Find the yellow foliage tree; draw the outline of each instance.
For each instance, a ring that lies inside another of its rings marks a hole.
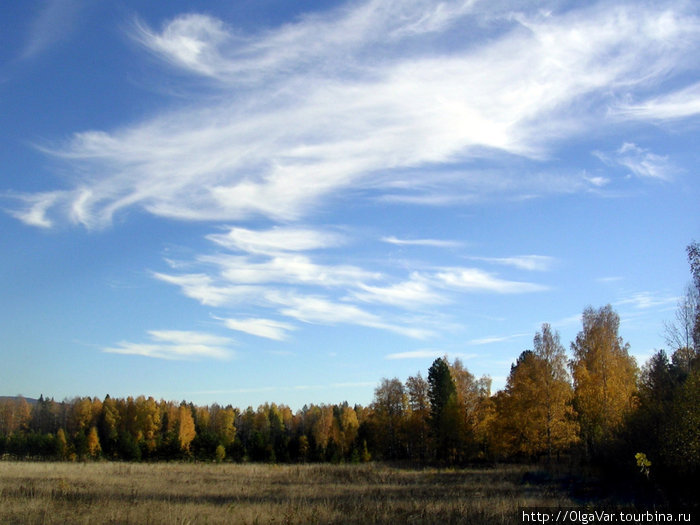
[[[583,312],[583,329],[577,336],[571,346],[574,356],[571,367],[574,384],[574,405],[577,412],[584,444],[589,452],[610,439],[622,423],[625,415],[633,408],[634,394],[636,389],[637,367],[635,360],[629,354],[629,346],[618,335],[619,317],[608,304],[597,311],[590,307]]]
[[[531,457],[546,453],[551,460],[553,453],[560,451],[577,440],[577,425],[574,419],[572,404],[573,392],[565,367],[566,361],[564,349],[560,342],[558,333],[552,331],[550,325],[544,324],[541,331],[536,334],[534,340],[534,351],[524,351],[512,367],[504,393],[496,399],[499,415],[497,424],[501,432],[500,443],[501,449],[507,454],[519,454]]]
[[[68,452],[68,445],[65,433],[63,429],[59,428],[56,435],[56,452],[59,459],[66,459]]]
[[[195,420],[196,428],[201,429],[206,429],[210,428],[212,416],[210,410],[206,405],[201,407],[195,407]]]
[[[89,428],[93,418],[93,404],[91,399],[87,397],[83,398],[78,398],[74,399],[70,406],[70,411],[67,423],[67,428],[69,435],[73,436],[80,432],[84,432]]]
[[[340,443],[343,455],[351,449],[357,435],[359,428],[359,424],[355,410],[349,406],[345,406],[341,409],[340,418]]]
[[[318,407],[318,415],[313,424],[311,430],[312,435],[317,446],[321,451],[325,451],[329,441],[333,434],[333,424],[334,420],[333,413],[333,407],[329,405],[322,405]]]
[[[101,451],[101,447],[97,430],[96,426],[92,426],[87,436],[87,450],[90,457],[95,458],[98,456]]]
[[[460,359],[455,359],[451,365],[445,356],[456,390],[456,401],[459,413],[462,419],[460,426],[461,430],[462,453],[469,456],[475,453],[482,452],[485,447],[485,424],[490,415],[490,396],[491,380],[487,375],[478,379],[465,367]]]
[[[299,460],[305,462],[308,456],[310,448],[309,441],[306,435],[302,434],[299,438],[298,445],[298,450]]]
[[[220,444],[226,447],[233,443],[236,434],[235,419],[236,414],[233,408],[230,406],[226,408],[219,408],[214,414],[212,422],[212,429]]]
[[[31,420],[31,407],[23,397],[19,396],[15,399],[12,399],[0,401],[0,434],[8,435],[17,431],[26,431]]]
[[[189,452],[190,444],[196,435],[194,421],[190,407],[185,404],[179,406],[178,415],[178,440],[181,450],[185,452]]]
[[[566,355],[558,333],[552,330],[550,325],[545,323],[542,327],[542,331],[536,334],[533,341],[535,355],[538,359],[537,373],[541,385],[537,403],[544,408],[543,417],[544,437],[547,454],[551,461],[553,452],[558,452],[578,440],[578,425],[575,420],[573,406],[573,391],[569,376],[566,369]]]
[[[537,406],[537,392],[540,385],[537,380],[537,359],[532,351],[528,350],[521,353],[516,362],[511,368],[504,391],[500,392],[495,399],[496,410],[498,415],[493,423],[495,427],[493,434],[495,438],[493,445],[500,454],[508,456],[519,455],[533,456],[543,448],[542,415],[541,407]]]
[[[167,435],[177,434],[179,407],[171,401],[160,400],[159,404],[159,409],[161,420],[163,423],[163,432]]]

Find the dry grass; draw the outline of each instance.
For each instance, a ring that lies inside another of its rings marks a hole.
[[[0,523],[44,524],[61,523],[167,524],[258,523],[512,523],[518,520],[518,506],[576,505],[552,485],[529,485],[522,482],[526,467],[504,466],[490,469],[422,470],[397,468],[376,464],[354,465],[256,465],[184,463],[134,464],[124,463],[56,463],[0,462]]]

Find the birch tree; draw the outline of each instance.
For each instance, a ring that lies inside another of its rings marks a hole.
[[[581,429],[581,434],[588,452],[593,451],[612,437],[623,421],[624,416],[633,408],[633,397],[636,387],[637,368],[635,360],[629,355],[629,346],[618,334],[620,318],[608,304],[596,311],[591,306],[583,312],[583,329],[579,333],[571,346],[574,357],[570,364],[574,383],[574,404]]]

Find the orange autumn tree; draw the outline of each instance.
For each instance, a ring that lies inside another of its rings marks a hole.
[[[145,399],[142,396],[138,398],[138,416],[143,435],[143,439],[145,442],[147,451],[152,454],[158,446],[158,442],[159,432],[162,426],[161,413],[157,403],[152,397]]]
[[[561,343],[559,333],[552,330],[550,325],[545,323],[533,339],[534,353],[539,360],[538,373],[541,383],[539,405],[545,407],[542,416],[542,424],[547,455],[550,461],[554,452],[558,452],[566,448],[578,439],[578,425],[574,419],[573,400],[574,393],[566,367],[567,363],[565,349]]]
[[[623,422],[624,418],[633,407],[633,396],[636,390],[637,366],[634,358],[629,355],[629,346],[618,334],[620,318],[609,305],[596,310],[589,306],[583,313],[583,328],[571,346],[574,356],[570,366],[574,382],[574,406],[577,413],[586,452],[596,452],[612,438]]]
[[[95,458],[99,455],[101,451],[101,447],[97,430],[96,426],[92,426],[89,431],[87,437],[87,452],[90,457]]]
[[[511,369],[505,389],[495,398],[498,414],[492,424],[496,427],[493,433],[496,447],[502,454],[509,455],[516,454],[532,457],[546,454],[551,461],[554,454],[564,450],[577,440],[578,425],[575,421],[572,404],[573,392],[566,369],[566,356],[558,334],[547,324],[543,324],[541,332],[536,333],[533,341],[535,350],[523,351]]]
[[[192,415],[192,410],[188,405],[184,403],[180,405],[178,412],[178,440],[180,448],[183,452],[188,453],[190,449],[190,444],[196,435],[194,419]]]
[[[537,358],[531,350],[523,351],[511,368],[504,390],[498,393],[495,398],[497,417],[493,420],[492,443],[495,450],[502,456],[513,456],[518,455],[533,456],[544,450],[544,443],[541,422],[544,412],[539,401],[539,390],[538,373],[539,363]]]
[[[359,430],[359,423],[355,409],[347,405],[340,408],[340,415],[339,419],[340,425],[340,439],[341,453],[346,454],[351,451]]]

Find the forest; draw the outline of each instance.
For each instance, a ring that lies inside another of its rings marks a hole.
[[[317,462],[354,463],[373,461],[405,462],[414,465],[457,466],[514,462],[567,465],[576,470],[595,469],[606,477],[640,489],[659,501],[698,505],[694,487],[700,486],[700,245],[694,241],[687,249],[692,280],[680,302],[674,319],[665,326],[667,350],[659,350],[639,368],[619,332],[620,318],[610,305],[583,310],[581,329],[567,352],[557,332],[547,323],[534,335],[532,349],[524,350],[512,366],[504,389],[492,394],[489,377],[475,378],[459,359],[437,358],[424,376],[419,372],[405,380],[382,379],[369,406],[342,404],[307,405],[294,412],[288,406],[267,403],[254,409],[158,400],[145,396],[122,398],[77,398],[60,402],[42,397],[31,402],[20,397],[0,399],[0,457],[18,459],[155,461],[164,460],[189,460],[223,462],[309,463]]]

